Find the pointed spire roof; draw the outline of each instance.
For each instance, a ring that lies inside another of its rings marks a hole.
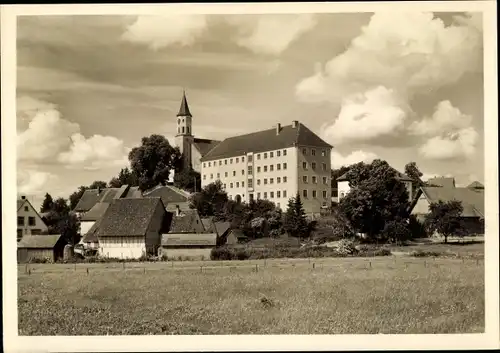
[[[177,115],[178,116],[187,116],[192,117],[191,113],[190,112],[186,97],[185,92],[186,91],[183,91],[183,95],[179,111]]]

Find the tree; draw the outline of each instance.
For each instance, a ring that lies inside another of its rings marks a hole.
[[[66,199],[62,198],[59,198],[54,201],[52,209],[48,211],[48,215],[44,219],[48,227],[49,234],[61,234],[66,241],[71,244],[76,244],[79,240],[80,222],[74,213],[71,213]]]
[[[276,208],[275,204],[269,200],[261,199],[253,200],[253,199],[249,202],[248,206],[252,214],[252,217],[261,217],[268,218],[270,215]]]
[[[309,236],[309,228],[304,209],[302,204],[301,199],[299,194],[294,198],[289,199],[285,215],[285,219],[283,227],[285,231],[289,233],[291,236],[304,238]]]
[[[138,186],[139,185],[139,181],[137,175],[131,170],[127,167],[121,169],[117,177],[113,177],[107,185],[111,188],[119,188],[124,185],[134,186]]]
[[[461,217],[463,211],[463,207],[460,201],[453,200],[447,202],[439,201],[436,203],[431,203],[429,206],[430,213],[426,215],[425,222],[426,229],[427,229],[430,235],[436,232],[443,236],[446,244],[448,240],[448,237],[454,235],[459,236],[463,236],[465,231],[465,227]]]
[[[405,165],[404,171],[406,175],[410,177],[414,181],[412,184],[412,195],[416,195],[416,190],[425,185],[421,178],[424,174],[420,171],[415,162],[410,162]]]
[[[407,220],[409,215],[408,212],[409,206],[408,193],[404,185],[396,177],[396,172],[387,162],[377,159],[370,164],[360,163],[353,165],[347,174],[351,190],[339,203],[339,209],[347,218],[356,231],[367,235],[370,240],[383,240],[382,232],[387,222],[399,219]]]
[[[102,181],[95,181],[87,187],[89,188],[87,189],[103,189],[107,187],[107,186],[106,182]]]
[[[393,243],[399,244],[411,238],[411,234],[408,222],[401,218],[397,218],[386,222],[382,231],[383,240]]]
[[[70,209],[74,209],[83,195],[84,193],[88,188],[89,187],[84,186],[80,186],[77,191],[73,192],[69,197],[70,205]]]
[[[323,243],[321,242],[332,241],[337,240],[345,238],[352,238],[355,236],[355,232],[349,221],[344,214],[340,212],[338,208],[332,210],[331,215],[318,219],[317,225],[317,229],[319,234],[315,237],[318,242]]]
[[[40,211],[42,213],[46,213],[53,209],[54,203],[52,196],[48,193],[47,194],[46,192],[45,197],[42,203]]]
[[[224,207],[228,199],[228,195],[224,190],[221,182],[218,180],[205,186],[201,191],[196,193],[191,196],[190,201],[190,207],[198,210],[199,214],[203,217],[211,216],[215,216],[219,218],[223,217],[224,211]]]
[[[175,186],[181,189],[186,190],[190,192],[195,192],[201,190],[201,175],[190,166],[187,168],[182,168],[182,170],[174,175],[174,186]]]
[[[129,159],[132,171],[137,175],[139,188],[142,191],[149,189],[158,185],[165,185],[172,171],[180,170],[182,162],[182,156],[179,149],[170,145],[169,141],[163,136],[154,134],[149,137],[143,137],[141,141],[141,146],[133,148],[129,154]]]

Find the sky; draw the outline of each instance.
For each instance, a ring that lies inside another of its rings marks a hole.
[[[332,167],[381,158],[402,172],[406,162],[415,161],[426,177],[454,175],[458,184],[464,185],[474,180],[484,182],[483,81],[483,48],[481,13],[426,13],[413,11],[396,15],[389,13],[353,13],[264,15],[52,16],[18,16],[17,31],[17,191],[39,203],[44,194],[67,197],[81,185],[87,185],[96,180],[108,181],[128,164],[127,154],[146,135],[161,134],[174,141],[176,115],[185,89],[193,118],[193,133],[198,137],[219,139],[274,127],[279,122],[284,126],[297,119],[333,146]]]

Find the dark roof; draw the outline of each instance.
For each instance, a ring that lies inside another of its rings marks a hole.
[[[179,111],[177,115],[178,116],[187,116],[192,117],[191,113],[190,112],[186,97],[185,92],[183,92],[183,95]]]
[[[160,198],[148,197],[150,198],[124,198],[114,200],[110,205],[102,218],[99,226],[97,232],[98,237],[105,236],[144,236],[152,220],[158,205],[165,209]]]
[[[59,234],[51,235],[27,235],[23,236],[21,240],[17,244],[18,248],[33,248],[50,249],[54,247],[61,237],[61,235]]]
[[[136,187],[130,187],[127,192],[123,197],[126,198],[138,198],[142,197],[142,192],[140,191],[138,186],[134,186]]]
[[[437,178],[432,178],[428,179],[426,183],[431,186],[443,187],[448,188],[455,188],[455,179],[452,177],[435,177]]]
[[[187,202],[189,198],[188,194],[179,189],[169,185],[160,185],[152,189],[148,190],[143,193],[143,196],[147,198],[152,197],[160,197],[164,205],[168,205],[172,203],[179,204],[177,203]]]
[[[190,204],[189,202],[181,202],[179,203],[170,203],[166,205],[166,211],[169,212],[175,213],[177,210],[177,206],[179,206],[180,211],[191,211]]]
[[[231,226],[231,222],[214,222],[214,224],[215,230],[219,237],[220,236],[224,236],[227,231],[230,230]]]
[[[247,238],[241,229],[232,229],[229,233],[229,235],[233,235],[238,239],[245,239]]]
[[[81,221],[95,221],[99,219],[104,215],[110,204],[105,202],[98,202],[86,213],[81,217]]]
[[[201,218],[201,220],[205,230],[211,232],[216,230],[214,228],[213,217],[207,217],[205,218]]]
[[[111,203],[115,197],[122,197],[124,192],[123,188],[104,188],[102,189],[87,189],[82,196],[77,204],[74,209],[75,212],[86,212],[93,208],[96,203],[100,202],[104,202]]]
[[[220,141],[214,140],[195,138],[193,143],[200,153],[202,157],[204,156],[211,150],[220,143]]]
[[[461,201],[463,208],[462,217],[484,217],[484,190],[471,190],[473,189],[458,187],[460,188],[434,187],[422,187],[421,189],[429,202],[434,203],[440,201],[446,202],[454,200]]]
[[[170,228],[168,233],[204,233],[205,229],[202,222],[197,210],[189,210],[187,211],[182,211],[180,215],[173,214],[171,223]]]
[[[165,246],[216,246],[217,234],[213,233],[207,234],[208,233],[202,234],[170,234],[162,234],[161,245]]]
[[[27,200],[21,200],[23,199],[19,200],[18,198],[17,203],[17,211],[19,211],[19,210],[25,202]]]
[[[98,232],[98,230],[100,226],[102,218],[100,218],[95,222],[87,232],[87,233],[83,235],[82,240],[82,242],[93,242],[91,241],[97,242],[98,240],[98,236],[97,238]]]
[[[475,181],[473,182],[467,186],[467,188],[472,189],[484,189],[484,185],[481,183],[477,181]]]
[[[400,181],[409,181],[414,182],[414,180],[405,174],[402,173],[391,167],[396,173],[396,179]],[[348,181],[347,176],[349,172],[346,172],[337,178],[336,181]]]
[[[332,148],[332,146],[324,141],[318,136],[303,124],[298,123],[296,129],[291,125],[283,126],[278,135],[275,128],[228,138],[219,143],[204,156],[200,160],[206,161],[237,156],[242,155],[248,152],[258,153],[273,150],[288,148],[294,146],[310,146],[328,148]]]

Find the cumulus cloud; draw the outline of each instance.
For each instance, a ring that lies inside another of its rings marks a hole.
[[[95,135],[87,138],[81,134],[79,124],[65,120],[56,108],[37,111],[32,118],[26,130],[19,133],[17,137],[17,158],[20,163],[41,164],[63,164],[69,168],[98,169],[126,165],[127,157],[129,149],[124,146],[122,141],[114,137]]]
[[[122,35],[122,39],[129,42],[145,44],[154,50],[176,44],[187,46],[193,44],[206,29],[208,23],[206,15],[158,15],[156,16],[138,16],[135,22],[130,25]]]
[[[409,95],[418,92],[424,92],[456,82],[466,73],[476,71],[481,63],[482,40],[480,18],[474,15],[458,16],[452,25],[447,26],[431,13],[416,12],[402,13],[381,12],[373,15],[367,26],[363,27],[361,34],[353,40],[347,50],[331,59],[325,66],[324,72],[305,79],[296,85],[296,93],[299,99],[311,100],[311,94],[318,95],[317,99],[325,100],[340,99],[332,96],[340,92],[370,89],[374,86],[383,85]],[[306,87],[312,87],[313,91],[308,91]],[[324,87],[323,91],[317,88]]]
[[[424,158],[439,160],[447,160],[463,158],[469,158],[473,156],[475,152],[476,143],[478,138],[478,134],[474,128],[471,127],[462,129],[457,132],[449,133],[431,138],[419,148],[419,152]]]
[[[304,33],[312,29],[316,24],[316,20],[313,14],[282,14],[278,15],[262,15],[256,16],[240,15],[227,17],[227,22],[231,25],[235,26],[237,31],[235,39],[237,44],[250,50],[256,53],[263,54],[278,55],[288,48],[291,43]]]
[[[416,121],[411,124],[409,128],[410,132],[416,135],[435,135],[452,130],[461,129],[471,126],[472,122],[472,116],[464,114],[457,108],[452,105],[451,102],[446,100],[438,103],[432,116],[433,117],[427,117],[420,121]]]
[[[354,95],[344,99],[338,118],[331,124],[324,127],[323,132],[325,139],[338,144],[345,142],[362,140],[367,141],[383,136],[391,135],[403,128],[407,114],[407,107],[398,98],[393,91],[381,86],[362,94]]]
[[[335,151],[332,151],[331,156],[331,160],[332,168],[339,168],[343,166],[348,166],[360,162],[364,162],[369,163],[379,157],[375,153],[362,151],[363,150],[357,150],[352,152],[348,155],[344,156],[339,153]]]
[[[31,169],[18,169],[17,174],[17,183],[18,193],[21,194],[33,196],[43,194],[47,188],[48,185],[56,183],[59,178],[55,175],[47,172],[39,171]]]

